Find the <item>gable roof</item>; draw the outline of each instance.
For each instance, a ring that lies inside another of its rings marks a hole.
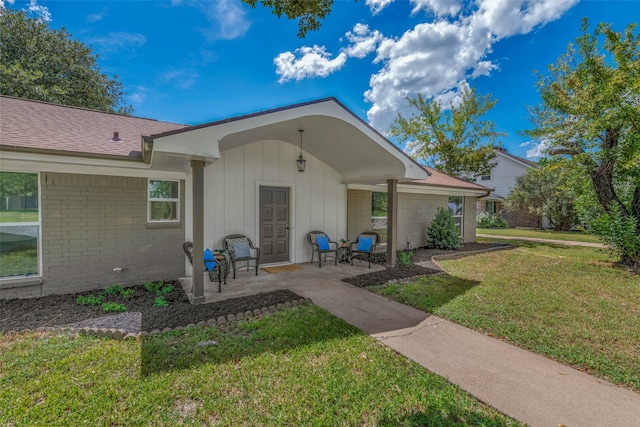
[[[451,176],[430,167],[422,166],[430,174],[429,178],[422,180],[406,182],[402,182],[401,184],[445,187],[452,188],[486,192],[491,192],[491,189],[482,185]]]
[[[496,153],[497,154],[522,164],[528,167],[538,167],[537,163],[536,163],[524,158],[508,153],[507,150],[501,147],[495,147],[494,149]]]
[[[110,156],[133,158],[141,158],[141,136],[184,128],[184,125],[125,115],[24,99],[0,95],[0,145],[3,150],[49,152],[58,152],[71,155]],[[114,132],[118,133],[120,141],[114,141]]]

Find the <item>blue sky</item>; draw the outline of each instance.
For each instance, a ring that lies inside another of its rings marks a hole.
[[[580,33],[581,18],[587,16],[593,27],[600,22],[609,22],[619,31],[640,17],[640,0],[590,0],[336,0],[331,13],[318,31],[308,33],[304,40],[297,37],[297,22],[277,17],[261,6],[252,9],[238,0],[195,1],[90,1],[0,0],[0,5],[12,9],[32,9],[33,14],[48,19],[52,28],[64,27],[77,39],[92,46],[103,72],[118,75],[138,116],[179,123],[196,124],[330,96],[334,96],[355,113],[384,134],[398,113],[411,114],[404,97],[419,93],[449,102],[462,84],[472,84],[481,93],[490,93],[499,102],[487,117],[495,122],[497,130],[508,134],[500,140],[510,153],[535,160],[537,144],[517,132],[530,127],[526,107],[539,102],[533,69],[544,71]]]

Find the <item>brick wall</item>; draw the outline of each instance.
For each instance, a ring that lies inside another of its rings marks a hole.
[[[363,231],[371,231],[372,192],[367,190],[354,190],[350,189],[347,193],[347,240],[350,242],[355,241],[357,235]]]
[[[147,178],[139,178],[53,173],[41,173],[42,246],[42,295],[82,291],[110,286],[116,284],[132,284],[152,280],[176,278],[184,274],[184,255],[182,251],[184,236],[184,182],[181,183],[180,223],[164,226],[147,224]],[[121,273],[112,272],[115,267],[124,268]]]
[[[413,248],[421,247],[425,246],[426,230],[427,225],[431,223],[435,217],[438,207],[447,208],[448,196],[415,194],[409,193],[399,193],[398,218],[398,249],[402,250],[407,248],[407,240],[410,239]]]
[[[463,236],[463,242],[475,242],[476,238],[476,197],[464,197],[464,206],[463,219],[464,223]]]

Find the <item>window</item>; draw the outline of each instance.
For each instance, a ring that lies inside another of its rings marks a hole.
[[[376,232],[380,235],[381,243],[386,242],[387,228],[387,222],[388,196],[386,192],[372,192],[372,200],[371,223],[371,230]]]
[[[37,173],[0,172],[0,278],[39,275],[39,246],[40,226],[39,203],[39,182]]]
[[[148,189],[148,222],[177,222],[180,220],[179,215],[179,204],[180,200],[179,187],[179,181],[149,180]]]
[[[457,227],[460,231],[460,235],[462,236],[463,230],[463,213],[464,209],[463,202],[463,196],[450,196],[449,198],[448,207],[449,211],[453,217]]]
[[[489,174],[485,174],[481,175],[481,181],[484,181],[491,180],[491,172],[487,173]]]
[[[493,214],[497,213],[497,202],[495,201],[485,201],[485,211],[489,213]]]

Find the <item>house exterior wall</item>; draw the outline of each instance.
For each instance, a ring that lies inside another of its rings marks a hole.
[[[517,177],[523,175],[530,168],[527,166],[497,152],[496,163],[491,172],[491,179],[487,180],[482,180],[479,176],[476,181],[478,184],[495,189],[493,195],[506,198],[511,191],[515,186]]]
[[[287,142],[270,140],[255,142],[222,152],[221,159],[205,168],[205,247],[221,248],[224,236],[235,233],[244,234],[251,238],[256,246],[260,247],[259,234],[258,190],[260,185],[290,187],[290,262],[305,262],[311,259],[311,250],[306,241],[307,232],[314,230],[323,230],[335,241],[346,235],[347,218],[346,186],[341,183],[342,177],[336,170],[305,152],[306,168],[305,172],[298,172],[296,166],[299,148]],[[187,236],[191,235],[192,230],[187,230]]]
[[[407,241],[411,241],[413,249],[425,246],[426,228],[435,218],[438,208],[448,208],[448,195],[433,195],[413,193],[398,193],[398,229],[397,246],[399,250],[407,249]],[[348,194],[348,218],[347,225],[349,241],[354,241],[358,233],[371,229],[371,191],[349,189]],[[464,197],[464,223],[463,238],[464,242],[474,242],[476,233],[475,216],[475,209],[476,197]]]
[[[346,237],[349,243],[355,241],[358,234],[364,231],[371,231],[372,197],[372,191],[364,190],[359,190],[349,189],[347,203],[348,208],[347,219],[347,232]]]
[[[139,178],[43,172],[41,176],[41,256],[42,262],[41,285],[6,289],[0,298],[27,297],[94,290],[117,284],[128,285],[147,281],[178,278],[184,274],[184,255],[182,251],[184,237],[184,181],[181,181],[181,222],[167,226],[147,224],[147,178]],[[119,273],[112,272],[116,266],[124,269]]]

